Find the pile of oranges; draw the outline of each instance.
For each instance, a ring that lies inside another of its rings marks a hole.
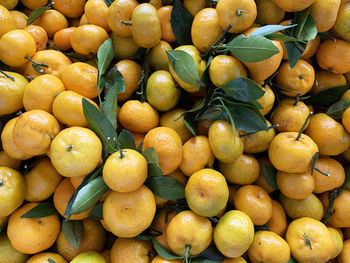
[[[0,0],[0,263],[171,263],[189,262],[258,263],[350,263],[350,0],[144,0]]]

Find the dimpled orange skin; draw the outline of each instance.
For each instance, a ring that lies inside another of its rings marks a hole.
[[[147,177],[148,168],[146,159],[138,152],[134,150],[130,149],[123,149],[122,153],[123,155],[122,157],[119,151],[114,153],[108,157],[105,163],[103,170],[103,176],[104,180],[109,187],[114,191],[121,192],[130,192],[136,190],[143,184]]]
[[[132,16],[132,21],[131,19],[132,24],[131,28],[133,37],[136,43],[140,46],[146,48],[150,48],[156,46],[160,42],[162,34],[161,28],[161,24],[158,16],[156,8],[152,5],[147,3],[143,3],[138,5],[134,10]]]
[[[139,3],[135,0],[121,0],[117,1],[114,1],[110,6],[108,10],[107,17],[107,22],[111,30],[121,37],[128,37],[132,36],[131,29],[132,28],[128,25],[123,24],[121,21],[131,22],[132,16],[134,10],[138,4]]]
[[[303,173],[287,173],[279,171],[277,173],[276,180],[278,187],[284,195],[288,197],[288,198],[297,199],[304,199],[308,197],[313,191],[315,186],[314,180],[313,178],[309,172]]]
[[[33,80],[27,85],[26,85],[24,90],[23,101],[24,107],[27,111],[35,109],[39,109],[47,112],[52,114],[52,105],[54,101],[56,96],[61,92],[65,91],[65,87],[61,80],[57,77],[53,75],[49,74],[45,74],[38,77]]]
[[[35,54],[36,50],[36,45],[34,40],[32,36],[27,31],[18,29],[7,32],[0,38],[0,60],[7,65],[13,67],[19,67],[24,65],[27,61],[26,56],[31,57]]]
[[[143,146],[143,150],[153,147],[156,151],[158,155],[159,166],[162,170],[164,175],[166,175],[174,171],[178,168],[181,163],[182,159],[182,142],[180,137],[173,129],[165,127],[158,127],[149,131],[146,135],[144,139]]]
[[[118,102],[122,102],[126,100],[139,88],[139,84],[141,77],[141,66],[137,63],[132,60],[126,59],[125,60],[121,60],[117,63],[115,65],[123,77],[125,82],[125,90],[122,94],[118,94]]]
[[[341,0],[317,0],[311,5],[310,10],[310,14],[314,21],[316,25],[318,33],[319,32],[324,32],[329,30],[335,25],[339,8],[340,6]]]
[[[7,234],[12,244],[16,250],[23,253],[34,254],[43,251],[47,249],[53,245],[59,233],[61,225],[60,220],[57,214],[51,215],[46,217],[36,218],[21,218],[21,216],[30,210],[34,207],[38,205],[38,203],[27,203],[15,211],[10,217],[8,223]]]
[[[71,35],[76,29],[76,27],[68,27],[70,28],[65,28],[60,30],[56,32],[53,39],[54,39],[54,43],[56,46],[58,48],[63,51],[66,51],[72,48],[72,46],[70,40]]]
[[[48,10],[47,10],[33,23],[36,25],[43,27],[47,33],[48,37],[51,38],[53,37],[55,33],[64,28],[68,28],[68,22],[65,16],[60,12],[56,10],[52,9]]]
[[[36,44],[36,51],[38,51],[45,50],[48,39],[47,33],[46,32],[42,27],[34,25],[30,25],[26,27],[25,26],[24,30],[31,34]]]
[[[91,99],[97,97],[97,84],[98,72],[97,68],[86,63],[80,62],[76,62],[66,67],[64,71],[61,74],[61,78],[67,90],[75,91],[76,92],[83,96]]]
[[[246,213],[251,219],[255,225],[262,225],[268,222],[272,215],[272,204],[271,199],[267,193],[264,189],[258,186],[254,185],[246,185],[239,188],[236,192],[234,196],[234,202],[236,209]]]
[[[15,20],[8,10],[8,9],[1,5],[0,6],[0,37],[4,34],[12,30],[14,30],[16,29],[16,25]]]
[[[339,39],[334,39],[330,40],[325,40],[320,46],[317,52],[316,57],[318,65],[323,69],[331,72],[335,74],[344,74],[350,71],[350,43],[346,41]]]
[[[103,42],[108,39],[108,35],[107,33],[102,27],[94,25],[83,25],[81,26],[80,26],[72,33],[70,38],[72,47],[74,51],[83,55],[89,55],[90,53],[97,54],[98,49]]]
[[[110,251],[111,262],[116,263],[122,263],[126,262],[131,263],[150,263],[150,254],[152,250],[152,246],[150,241],[140,240],[129,238],[117,238],[114,243]]]
[[[350,137],[349,133],[345,130],[343,126],[327,115],[323,113],[319,113],[314,115],[310,119],[309,125],[305,132],[306,134],[311,137],[318,146],[320,153],[326,155],[337,155],[342,153],[349,147],[350,143]]]
[[[50,114],[44,111],[40,110],[31,110],[19,116],[14,126],[13,131],[13,138],[16,145],[20,150],[28,154],[34,155],[38,155],[47,153],[50,147],[51,142],[60,131],[61,129],[59,124],[55,118]]]
[[[41,67],[44,71],[45,74],[52,74],[58,77],[59,77],[61,72],[65,69],[65,67],[71,64],[71,62],[69,58],[62,53],[58,51],[54,50],[41,50],[43,51],[38,51],[32,58],[34,61],[48,65],[48,67]],[[40,76],[40,72],[39,74],[32,66],[32,62],[28,62],[25,67],[24,74],[26,74],[33,78]]]
[[[168,5],[162,7],[157,10],[158,15],[161,25],[162,37],[160,38],[168,42],[172,42],[176,41],[176,39],[173,32],[171,24],[171,14],[173,7],[173,6]]]
[[[279,49],[279,53],[276,54],[269,58],[262,61],[251,63],[243,62],[243,63],[248,69],[250,75],[252,79],[258,83],[259,83],[263,81],[272,75],[278,68],[279,67],[283,57],[283,50],[281,42],[275,41],[273,39],[272,43]]]
[[[285,212],[281,204],[275,200],[272,200],[272,214],[271,218],[267,223],[268,226],[270,230],[281,236],[284,236],[284,234],[287,228],[287,221]]]
[[[278,6],[282,9],[288,12],[293,12],[300,11],[308,7],[314,3],[316,1],[314,0],[292,0],[294,1],[286,0],[273,0],[276,4]]]
[[[197,255],[205,250],[210,244],[212,240],[212,235],[213,231],[212,226],[208,218],[200,216],[190,210],[186,210],[177,214],[170,222],[167,228],[167,239],[169,246],[173,252],[179,255],[183,255],[186,250],[185,245],[189,244],[192,246],[190,251],[192,255]]]
[[[250,27],[253,23],[257,15],[257,10],[255,2],[252,0],[220,0],[216,6],[216,10],[219,18],[219,22],[220,26],[224,29],[228,27],[231,23],[232,27],[229,31],[231,33],[239,33],[244,31]],[[239,10],[245,10],[241,13],[239,13]]]
[[[215,8],[205,8],[198,12],[195,17],[192,24],[191,31],[191,37],[194,44],[201,53],[205,53],[220,36],[222,33],[219,23],[219,19]]]
[[[84,6],[86,2],[85,0],[72,0],[68,1],[64,0],[55,0],[53,6],[54,8],[59,11],[67,17],[71,18],[75,18],[79,17],[83,14],[84,8]]]
[[[211,150],[209,141],[207,137],[199,135],[194,137],[185,142],[183,146],[182,157],[182,161],[179,168],[185,175],[190,176],[201,169],[202,169],[206,166],[212,167],[214,163],[215,157]]]
[[[156,210],[156,205],[153,193],[145,186],[143,185],[133,192],[125,193],[120,193],[113,191],[109,193],[103,204],[103,217],[106,225],[113,234],[119,237],[134,237],[138,235],[150,226],[153,220]]]
[[[296,141],[298,134],[297,132],[284,132],[278,134],[272,141],[270,145],[268,153],[271,162],[275,168],[281,171],[289,173],[301,173],[305,172],[310,169],[311,161],[314,155],[318,151],[318,147],[316,144],[309,136],[302,134],[299,140],[300,141]]]
[[[315,72],[313,68],[309,63],[304,60],[300,59],[296,64],[294,68],[290,68],[289,62],[287,61],[282,64],[278,72],[276,79],[276,83],[285,89],[290,90],[289,92],[282,90],[280,92],[288,96],[295,97],[299,92],[301,96],[305,94],[312,88],[315,78]]]
[[[123,127],[131,131],[132,132],[145,133],[149,131],[157,126],[159,121],[159,117],[158,113],[150,104],[146,102],[142,102],[135,100],[130,100],[123,104],[118,113],[119,120]]]
[[[197,214],[202,216],[209,217],[215,216],[222,211],[225,207],[227,203],[229,195],[229,190],[224,176],[220,173],[214,170],[210,169],[201,169],[190,176],[185,188],[185,192],[186,200],[191,210]]]

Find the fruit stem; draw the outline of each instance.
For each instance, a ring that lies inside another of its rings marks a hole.
[[[314,112],[310,112],[306,119],[305,120],[305,121],[302,126],[300,130],[299,131],[298,135],[295,140],[295,141],[299,141],[299,140],[301,137],[301,135],[307,124],[309,120],[313,113]]]
[[[300,100],[301,93],[299,92],[298,92],[295,98],[295,102],[294,102],[293,106],[297,106]]]
[[[15,78],[4,72],[5,71],[0,70],[0,74],[1,73],[7,77],[8,78],[12,80],[13,81],[15,81]]]
[[[323,175],[328,176],[326,177],[330,176],[330,173],[329,168],[327,173],[325,172],[324,172],[318,168],[316,167],[314,167],[314,169]]]
[[[305,232],[304,231],[303,237],[305,240],[305,244],[309,246],[311,251],[312,249],[311,240]]]
[[[236,13],[237,16],[242,16],[244,19],[244,14],[242,14],[246,12],[246,10],[237,10]]]
[[[66,149],[67,152],[69,152],[75,147],[71,144],[67,146]]]
[[[191,257],[189,252],[192,247],[190,244],[186,244],[185,246],[186,250],[184,256],[185,263],[189,263],[190,261],[190,257]]]
[[[33,60],[29,57],[28,57],[26,54],[25,59],[29,60],[32,64],[43,67],[48,68],[49,66],[45,63],[40,63]]]
[[[228,25],[222,34],[213,44],[207,52],[203,55],[200,57],[204,58],[208,56],[210,54],[219,47],[216,45],[221,42],[225,36],[232,27],[231,23],[230,25]]]
[[[121,20],[120,21],[121,23],[128,26],[132,26],[132,23],[127,21]]]

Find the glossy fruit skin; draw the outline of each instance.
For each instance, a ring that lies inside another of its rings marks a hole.
[[[273,0],[276,4],[276,5],[287,12],[294,12],[303,10],[308,7],[316,1],[314,0],[296,0],[292,1],[286,0]]]
[[[41,252],[43,253],[36,254],[31,257],[26,263],[46,263],[50,262],[48,260],[49,258],[57,263],[67,263],[67,261],[60,255],[56,253],[50,252]]]
[[[160,21],[158,16],[157,11],[153,5],[146,3],[144,3],[137,6],[134,10],[132,14],[132,21],[131,19],[132,24],[131,29],[133,38],[138,45],[145,48],[151,48],[157,45],[161,39],[162,34]]]
[[[180,263],[182,262],[181,259],[176,259],[170,260],[163,258],[162,257],[158,255],[159,256],[157,256],[150,262],[153,263]]]
[[[211,48],[212,44],[219,38],[222,33],[219,23],[219,19],[216,10],[213,8],[205,8],[198,12],[195,17],[192,24],[191,33],[191,37],[194,44],[198,49],[202,53],[204,53]]]
[[[68,1],[62,0],[57,0],[59,1],[55,1],[53,7],[60,12],[65,16],[71,18],[76,18],[82,15],[84,10],[84,6],[86,3],[86,1],[82,0],[73,0],[66,2]]]
[[[270,220],[269,220],[267,224],[270,230],[271,231],[283,237],[285,232],[287,228],[287,221],[285,212],[282,206],[278,201],[274,200],[272,200],[272,215]]]
[[[129,238],[117,238],[114,243],[112,247],[110,252],[110,256],[111,262],[116,263],[121,263],[125,262],[134,263],[149,263],[149,254],[152,248],[149,241],[140,240]]]
[[[16,29],[16,25],[15,20],[6,7],[0,5],[0,25],[1,23],[0,30],[0,37],[6,33],[12,30],[14,30]]]
[[[151,49],[149,55],[150,62],[150,67],[155,71],[160,70],[164,70],[169,71],[169,61],[166,52],[168,50],[172,50],[172,48],[168,42],[161,40],[156,46]]]
[[[349,239],[344,241],[344,246],[342,251],[338,257],[339,263],[349,263],[350,253],[350,241]]]
[[[335,249],[332,254],[331,258],[335,258],[340,254],[343,249],[343,236],[342,231],[336,228],[328,227],[328,229],[330,232],[331,233],[334,244]]]
[[[244,31],[248,29],[253,23],[257,15],[257,10],[255,2],[252,0],[220,0],[217,5],[216,9],[219,19],[219,23],[222,28],[225,29],[231,24],[232,26],[229,32],[232,33],[239,33]],[[241,13],[240,10],[245,10]]]
[[[115,65],[123,77],[125,82],[125,91],[122,93],[118,95],[118,102],[122,102],[130,98],[135,91],[140,87],[139,83],[140,83],[142,69],[140,65],[136,62],[130,59],[125,59],[121,60],[117,63]]]
[[[49,38],[53,37],[55,33],[64,28],[68,28],[68,22],[65,16],[60,12],[56,10],[52,9],[48,10],[47,10],[35,21],[35,25],[42,26],[40,27],[44,28]]]
[[[324,32],[329,30],[335,25],[339,8],[341,3],[341,0],[317,0],[311,5],[310,10],[310,14],[314,21],[316,25],[318,32]]]
[[[100,26],[106,30],[107,32],[111,30],[110,29],[109,26],[107,22],[108,6],[103,0],[90,0],[86,2],[84,9],[85,14],[87,19],[90,24],[92,24]]]
[[[244,152],[252,154],[266,151],[269,147],[270,144],[274,137],[275,137],[276,133],[274,128],[272,128],[267,131],[263,130],[253,134],[242,137],[242,139],[244,146]],[[271,123],[267,120],[266,121],[267,125],[271,127]]]
[[[263,116],[267,115],[270,112],[274,105],[275,99],[275,95],[273,91],[269,85],[266,85],[263,87],[262,88],[264,91],[265,92],[263,96],[256,101],[263,106],[263,109],[259,109],[259,110]]]
[[[46,50],[46,44],[47,46],[48,37],[46,32],[42,27],[34,25],[30,25],[26,27],[25,26],[24,30],[31,34],[36,44],[36,51]]]
[[[161,39],[166,41],[170,43],[176,41],[176,39],[173,32],[171,24],[171,15],[173,7],[174,6],[166,5],[168,6],[164,6],[158,9],[157,12],[161,25],[162,36]]]
[[[254,237],[254,226],[252,221],[249,216],[245,213],[238,210],[231,210],[223,215],[220,219],[214,231],[214,241],[216,246],[221,253],[227,257],[234,258],[239,257],[246,252],[253,241]]]
[[[335,32],[337,34],[342,38],[345,40],[349,41],[350,39],[349,29],[350,27],[349,19],[350,13],[350,3],[347,1],[342,1],[341,5],[340,5],[335,24],[333,28],[333,29]]]
[[[262,22],[266,24],[279,24],[284,17],[285,15],[285,11],[280,8],[275,4],[273,0],[256,0],[257,10],[257,20]]]
[[[208,136],[211,148],[216,158],[220,161],[224,163],[228,163],[232,162],[238,158],[243,152],[243,142],[239,137],[239,133],[237,129],[234,136],[231,125],[226,121],[221,120],[217,120],[210,126]]]
[[[309,172],[303,173],[287,173],[279,171],[277,172],[276,181],[278,186],[282,193],[289,198],[294,199],[304,199],[308,197],[313,191],[315,187],[314,179],[313,178]]]
[[[347,81],[344,75],[340,74],[334,74],[328,71],[324,70],[319,70],[315,75],[315,81],[312,89],[312,93],[315,94],[328,89],[334,87],[345,85],[346,85]]]

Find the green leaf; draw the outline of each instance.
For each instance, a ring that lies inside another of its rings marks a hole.
[[[72,215],[79,214],[85,211],[86,211],[96,204],[101,197],[107,192],[109,188],[108,187],[105,183],[102,176],[99,176],[90,181],[84,186],[80,189],[79,189],[75,199],[72,205],[71,211],[70,212]]]
[[[310,8],[308,8],[296,14],[296,22],[298,25],[295,30],[295,37],[301,40],[309,41],[310,40],[314,39],[317,35],[317,28],[312,18],[309,14]]]
[[[295,42],[299,40],[295,38],[284,34],[274,33],[266,35],[266,37],[272,40],[276,40],[286,42],[294,41],[292,42]]]
[[[45,11],[49,10],[54,3],[52,2],[51,2],[45,6],[40,7],[33,10],[32,12],[28,17],[27,21],[26,26],[29,26],[31,24],[42,15]]]
[[[113,0],[104,0],[104,1],[107,5],[108,7],[115,1]]]
[[[42,202],[44,203],[40,203],[36,206],[31,209],[21,216],[21,218],[40,218],[50,216],[58,213],[53,204],[54,203],[48,202]]]
[[[286,26],[276,25],[267,25],[256,29],[251,33],[248,35],[253,36],[264,36],[272,34],[276,32],[290,28],[297,26],[298,25],[295,24]]]
[[[84,234],[84,227],[82,221],[78,220],[63,220],[62,223],[62,227],[63,233],[69,244],[70,244],[76,248],[77,249],[79,249],[82,238]]]
[[[223,115],[224,111],[223,107],[220,105],[216,105],[209,107],[196,119],[199,121],[208,120],[212,119],[213,120],[224,119]]]
[[[97,57],[98,77],[98,82],[97,84],[98,94],[100,94],[100,90],[104,87],[105,83],[105,81],[103,78],[103,76],[113,58],[114,58],[114,53],[113,42],[112,38],[109,38],[103,42],[100,46],[97,53]]]
[[[291,257],[288,261],[287,263],[298,263],[298,261],[297,261],[293,258]]]
[[[190,14],[186,8],[185,8],[180,0],[175,0],[173,8],[171,14],[171,19],[170,21],[172,29],[173,32],[177,42],[180,45],[192,44],[191,37],[191,30],[193,19],[192,15]]]
[[[120,133],[118,137],[118,141],[120,144],[120,148],[123,149],[134,149],[135,151],[136,147],[134,137],[131,132],[125,129],[123,129]]]
[[[148,228],[140,234],[134,238],[140,240],[145,240],[145,241],[149,240],[153,240],[152,239],[163,234],[160,230],[157,229],[152,226],[151,226]],[[151,233],[154,232],[156,233]]]
[[[201,76],[200,81],[203,84],[200,87],[200,89],[204,87],[209,84],[211,80],[210,81],[209,71],[209,67],[213,59],[213,56],[210,56],[209,58],[205,69]]]
[[[149,176],[145,183],[146,187],[147,186],[151,189],[154,194],[162,198],[169,200],[175,200],[185,198],[185,187],[182,183],[175,179],[170,177],[164,176]]]
[[[82,101],[84,115],[89,125],[89,128],[95,132],[100,139],[103,145],[103,149],[104,151],[103,155],[104,159],[109,154],[115,153],[117,135],[116,130],[104,114],[97,109],[94,105],[90,103],[87,99],[83,98]]]
[[[317,162],[319,156],[319,152],[316,152],[313,156],[311,160],[311,174],[313,174],[314,169]]]
[[[337,102],[348,89],[350,87],[350,83],[345,85],[331,88],[314,95],[311,97],[309,102],[315,106],[320,107],[328,108],[330,106],[334,103]]]
[[[166,53],[168,57],[171,66],[181,80],[191,85],[198,85],[200,82],[198,74],[198,71],[195,62],[191,56],[186,52],[182,50],[167,50]]]
[[[230,81],[226,84],[224,86],[220,87],[225,93],[227,97],[238,100],[244,102],[254,101],[260,98],[264,95],[265,92],[261,89],[261,87],[252,80],[251,79],[242,77],[243,78],[237,78]]]
[[[88,217],[95,220],[102,220],[103,218],[103,203],[99,203],[89,214]]]
[[[103,102],[101,107],[104,114],[113,126],[115,129],[117,126],[117,95],[124,92],[125,90],[125,82],[123,77],[119,71],[118,70],[116,66],[113,66],[107,75],[107,80],[105,84],[106,87],[105,92],[104,102]]]
[[[269,185],[275,189],[279,189],[278,188],[276,180],[276,170],[272,167],[263,163],[262,162],[262,167],[263,175],[266,181]]]
[[[166,259],[172,260],[175,259],[182,259],[182,257],[180,256],[175,255],[170,251],[166,248],[161,245],[156,239],[152,239],[152,242],[155,249],[157,253],[157,254]]]
[[[328,115],[333,118],[337,119],[341,119],[343,114],[346,109],[350,107],[350,99],[343,99],[345,100],[341,100],[332,105],[327,111],[327,115]]]
[[[269,58],[275,54],[279,53],[279,48],[273,44],[273,42],[265,37],[261,36],[256,36],[246,37],[245,35],[241,34],[225,45],[222,45],[226,48],[238,59],[244,62],[252,63],[262,61]]]
[[[82,182],[75,191],[68,202],[64,215],[64,216],[69,217],[73,214],[71,212],[73,204],[80,190],[88,184],[88,183],[102,174],[103,166],[104,165],[101,165],[96,168],[84,178]]]
[[[148,176],[162,176],[163,174],[163,173],[158,163],[158,155],[155,149],[153,148],[146,148],[142,153],[142,154],[145,158],[147,160],[148,166]]]
[[[290,67],[293,68],[304,52],[307,44],[302,43],[298,42],[286,42],[285,45],[289,61]]]
[[[194,135],[192,136],[196,136],[196,126],[194,121],[192,117],[192,114],[186,114],[184,117],[183,121],[188,130]]]

